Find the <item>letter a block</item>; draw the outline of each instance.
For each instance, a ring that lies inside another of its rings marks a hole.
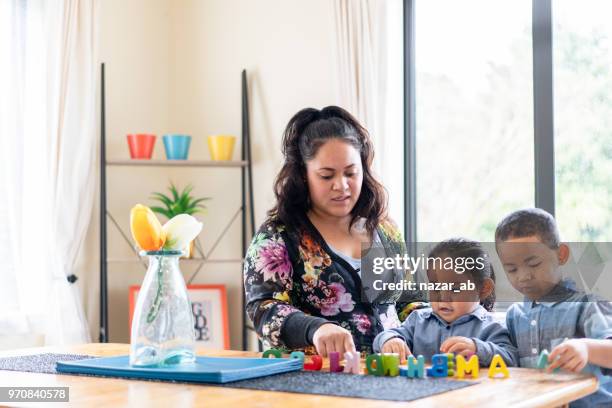
[[[491,362],[488,373],[489,378],[496,378],[497,374],[502,374],[504,379],[509,377],[509,371],[503,359],[499,354],[495,354]]]

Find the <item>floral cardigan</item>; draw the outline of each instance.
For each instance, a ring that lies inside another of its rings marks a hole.
[[[266,346],[290,350],[303,349],[311,345],[314,332],[324,323],[335,323],[351,332],[357,349],[366,352],[370,352],[374,337],[384,328],[380,317],[399,299],[400,292],[385,292],[372,302],[362,300],[362,281],[357,271],[350,266],[348,262],[332,251],[312,224],[291,234],[284,226],[274,226],[267,221],[255,235],[247,252],[244,267],[244,278],[246,297],[246,310],[259,336]],[[400,233],[390,221],[384,221],[376,228],[386,256],[405,253],[405,246]],[[402,279],[409,279],[403,271],[393,270],[382,280],[398,282]]]

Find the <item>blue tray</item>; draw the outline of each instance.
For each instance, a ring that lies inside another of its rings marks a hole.
[[[162,380],[171,380],[201,383],[225,383],[248,379],[263,377],[276,374],[301,370],[303,364],[299,359],[273,358],[244,358],[196,357],[196,362],[192,364],[173,367],[130,367],[129,362],[129,356],[118,356],[74,361],[57,362],[56,370],[63,373],[84,374],[119,377]]]

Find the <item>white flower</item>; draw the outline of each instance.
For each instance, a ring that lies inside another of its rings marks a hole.
[[[162,229],[166,236],[166,240],[163,248],[167,250],[182,250],[186,248],[192,240],[196,238],[201,231],[203,225],[197,219],[190,215],[186,214],[179,214],[171,219],[163,225]]]

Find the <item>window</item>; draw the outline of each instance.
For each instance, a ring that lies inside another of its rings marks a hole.
[[[492,241],[497,222],[512,209],[534,205],[533,102],[531,23],[531,1],[493,1],[416,0],[415,5],[415,68],[417,237],[420,242],[433,242],[456,236],[463,236],[483,241]]]
[[[612,14],[612,3],[607,0],[590,0],[578,3],[574,1],[558,0],[553,3],[553,44],[555,141],[556,213],[563,238],[569,241],[612,241],[612,26],[609,21]]]
[[[405,92],[409,119],[406,125],[408,151],[405,187],[416,202],[406,204],[406,235],[422,242],[437,241],[457,235],[491,242],[496,224],[506,214],[515,209],[537,205],[555,213],[564,241],[611,241],[612,235],[612,26],[609,22],[612,6],[609,0],[590,0],[580,3],[570,0],[545,1],[533,0],[404,0],[406,24],[405,45],[414,57],[407,59]],[[534,68],[534,43],[536,47],[536,72]]]

